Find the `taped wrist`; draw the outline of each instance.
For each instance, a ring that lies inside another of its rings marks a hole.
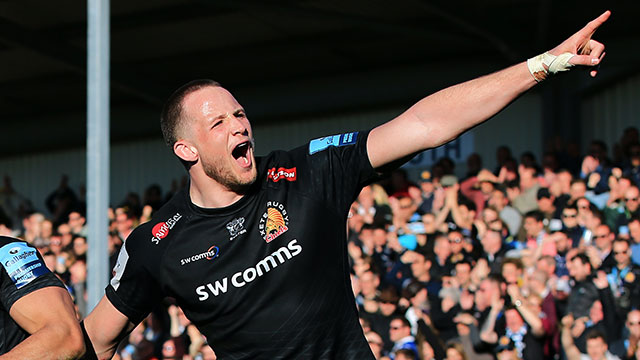
[[[551,54],[547,52],[534,57],[527,60],[527,65],[531,74],[538,83],[544,80],[551,74],[555,74],[562,71],[568,71],[574,65],[568,62],[574,55],[574,54],[567,52],[561,54],[557,56]]]

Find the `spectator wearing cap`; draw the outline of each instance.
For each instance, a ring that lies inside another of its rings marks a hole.
[[[391,350],[392,354],[401,349],[405,349],[413,351],[418,358],[418,351],[415,339],[411,334],[411,329],[410,324],[408,320],[402,316],[394,316],[390,323],[389,332],[389,337],[393,342],[393,346]]]
[[[572,204],[567,206],[562,210],[561,219],[563,223],[563,230],[571,240],[571,247],[578,247],[580,240],[585,232],[585,228],[580,225],[578,221],[578,210],[576,204]]]
[[[519,211],[509,205],[509,199],[503,190],[497,188],[492,191],[488,201],[488,204],[493,207],[497,210],[501,219],[507,224],[510,234],[517,234],[520,229],[522,221],[522,216]]]
[[[631,262],[631,255],[630,242],[626,239],[619,238],[613,241],[612,251],[615,264],[607,273],[607,278],[616,300],[616,306],[621,319],[631,308],[640,308],[640,266],[636,265]]]
[[[433,181],[431,172],[425,170],[421,174],[419,183],[421,192],[421,201],[418,207],[417,212],[422,215],[433,212],[433,203],[435,195],[435,185]]]

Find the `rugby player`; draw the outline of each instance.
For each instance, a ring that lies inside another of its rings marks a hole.
[[[83,323],[100,360],[111,358],[120,339],[138,323],[167,295],[174,298],[221,359],[374,359],[359,324],[348,271],[345,225],[349,208],[362,188],[416,153],[442,145],[491,117],[523,93],[548,77],[577,65],[591,68],[592,77],[604,54],[604,45],[590,38],[611,13],[606,12],[555,48],[541,55],[498,72],[447,88],[425,98],[396,118],[371,130],[319,138],[291,151],[275,151],[263,157],[255,157],[252,129],[245,111],[228,90],[211,80],[197,80],[183,86],[170,97],[162,112],[161,125],[165,141],[186,168],[190,178],[189,187],[178,193],[147,223],[136,228],[123,247],[105,296]]]

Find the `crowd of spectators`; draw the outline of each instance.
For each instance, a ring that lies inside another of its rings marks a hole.
[[[628,128],[610,155],[605,143],[593,140],[586,155],[560,150],[546,152],[539,163],[533,153],[524,153],[516,160],[507,146],[497,148],[495,170],[483,168],[481,157],[474,153],[467,160],[467,174],[458,178],[452,161],[444,157],[412,182],[402,169],[363,189],[351,208],[348,223],[348,249],[353,289],[363,331],[377,359],[450,359],[640,359],[640,138],[637,128]],[[0,198],[0,234],[18,236],[39,248],[49,268],[61,277],[76,301],[79,319],[87,314],[86,293],[86,222],[82,197],[71,190],[65,177],[46,200],[49,217],[35,211],[29,201],[17,193],[6,176]],[[205,339],[169,298],[122,342],[116,356],[123,359],[216,359]],[[109,249],[112,267],[123,243],[135,226],[146,221],[183,183],[164,194],[158,186],[149,186],[142,199],[134,193],[109,211]]]

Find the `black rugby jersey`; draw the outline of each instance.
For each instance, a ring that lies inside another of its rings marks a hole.
[[[165,295],[175,298],[187,316],[206,337],[220,359],[374,359],[359,323],[350,281],[346,237],[346,220],[349,208],[363,186],[375,179],[376,173],[369,162],[366,150],[366,132],[337,135],[313,140],[305,146],[289,151],[277,151],[256,159],[258,178],[251,191],[239,201],[225,208],[207,209],[197,207],[189,199],[188,189],[183,189],[155,214],[151,221],[136,228],[122,248],[106,294],[111,303],[134,323],[140,322]]]
[[[64,287],[61,281],[47,269],[42,258],[36,248],[21,240],[8,237],[0,236],[0,343],[0,355],[7,353],[14,347],[28,337],[29,333],[22,329],[10,316],[9,311],[17,300],[34,291],[45,287],[54,286]]]

